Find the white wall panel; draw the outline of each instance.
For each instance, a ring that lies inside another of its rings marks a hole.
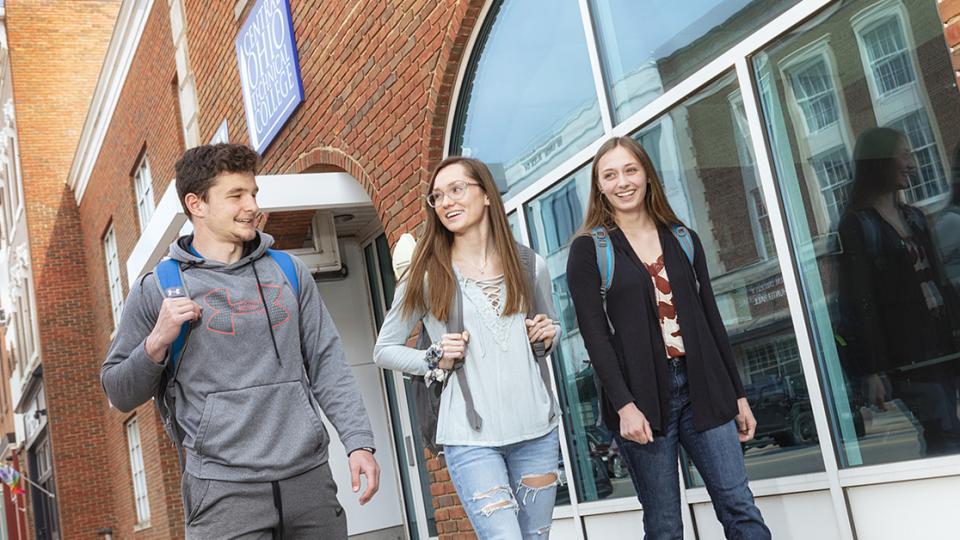
[[[584,516],[584,525],[587,539],[628,538],[643,538],[643,511],[632,511],[601,515]]]
[[[833,540],[841,538],[835,516],[829,491],[810,492],[757,498],[756,502],[773,537],[779,540]],[[710,503],[700,503],[692,506],[698,531],[698,540],[723,540],[724,536],[722,528]],[[861,536],[860,538],[873,540],[872,536]]]
[[[945,539],[960,538],[960,477],[948,477],[848,488],[847,493],[852,517],[858,538],[874,540],[913,538]]]

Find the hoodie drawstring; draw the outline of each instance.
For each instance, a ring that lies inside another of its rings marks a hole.
[[[264,310],[268,323],[268,327],[276,356],[279,365],[282,366],[282,360],[280,355],[278,349],[273,329],[272,321],[269,314],[269,309],[265,302],[265,298],[263,294],[262,287],[256,268],[256,260],[251,263],[257,284],[257,288]]]

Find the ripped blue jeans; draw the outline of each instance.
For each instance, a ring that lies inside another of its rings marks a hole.
[[[472,525],[480,540],[508,540],[529,539],[548,540],[559,476],[559,464],[560,460],[558,431],[555,429],[542,437],[500,447],[462,446],[444,446],[445,460],[454,486]]]

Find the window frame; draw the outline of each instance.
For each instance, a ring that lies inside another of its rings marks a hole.
[[[118,327],[124,304],[122,277],[119,261],[119,257],[114,224],[111,222],[103,236],[102,241],[107,282],[107,286],[110,294],[111,306],[111,314],[113,318],[114,326],[114,330]]]
[[[146,471],[143,456],[141,435],[137,416],[133,416],[125,424],[125,429],[128,451],[128,457],[130,461],[131,483],[133,490],[136,519],[136,530],[149,526],[151,516]]]
[[[925,114],[939,159],[940,170],[943,174],[944,189],[938,194],[910,202],[921,208],[928,207],[949,198],[950,194],[948,179],[948,173],[951,169],[949,154],[942,145],[943,138],[936,120],[929,112],[933,109],[923,78],[917,68],[920,64],[917,54],[917,43],[910,24],[910,17],[902,0],[887,0],[867,7],[851,17],[850,22],[856,39],[861,62],[864,67],[864,74],[869,90],[872,103],[872,107],[878,126],[889,126],[906,118],[916,111],[921,111]],[[887,93],[881,91],[869,55],[867,42],[863,35],[884,24],[891,18],[895,21],[897,28],[901,31],[914,80]],[[911,149],[915,155],[917,149]],[[911,190],[916,186],[911,185]]]
[[[152,173],[146,152],[144,151],[134,170],[132,177],[134,188],[135,204],[141,232],[145,230],[156,209],[154,195]]]
[[[828,205],[821,189],[822,183],[812,160],[827,151],[842,147],[848,156],[852,155],[853,142],[850,117],[845,98],[834,83],[832,87],[837,109],[838,119],[835,127],[821,129],[812,133],[806,124],[806,119],[793,88],[791,71],[817,59],[824,62],[832,83],[841,79],[828,34],[804,46],[782,59],[776,66],[782,81],[786,107],[792,123],[796,145],[802,159],[802,168],[804,177],[816,180],[804,183],[809,196],[818,233],[825,234],[832,227],[832,220]],[[804,133],[800,132],[801,125]],[[766,141],[768,136],[764,134]]]

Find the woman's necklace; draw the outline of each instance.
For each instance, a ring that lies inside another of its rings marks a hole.
[[[464,258],[460,259],[461,261],[465,262],[471,266],[478,270],[481,275],[485,275],[488,260],[484,257],[480,265],[478,265]]]

